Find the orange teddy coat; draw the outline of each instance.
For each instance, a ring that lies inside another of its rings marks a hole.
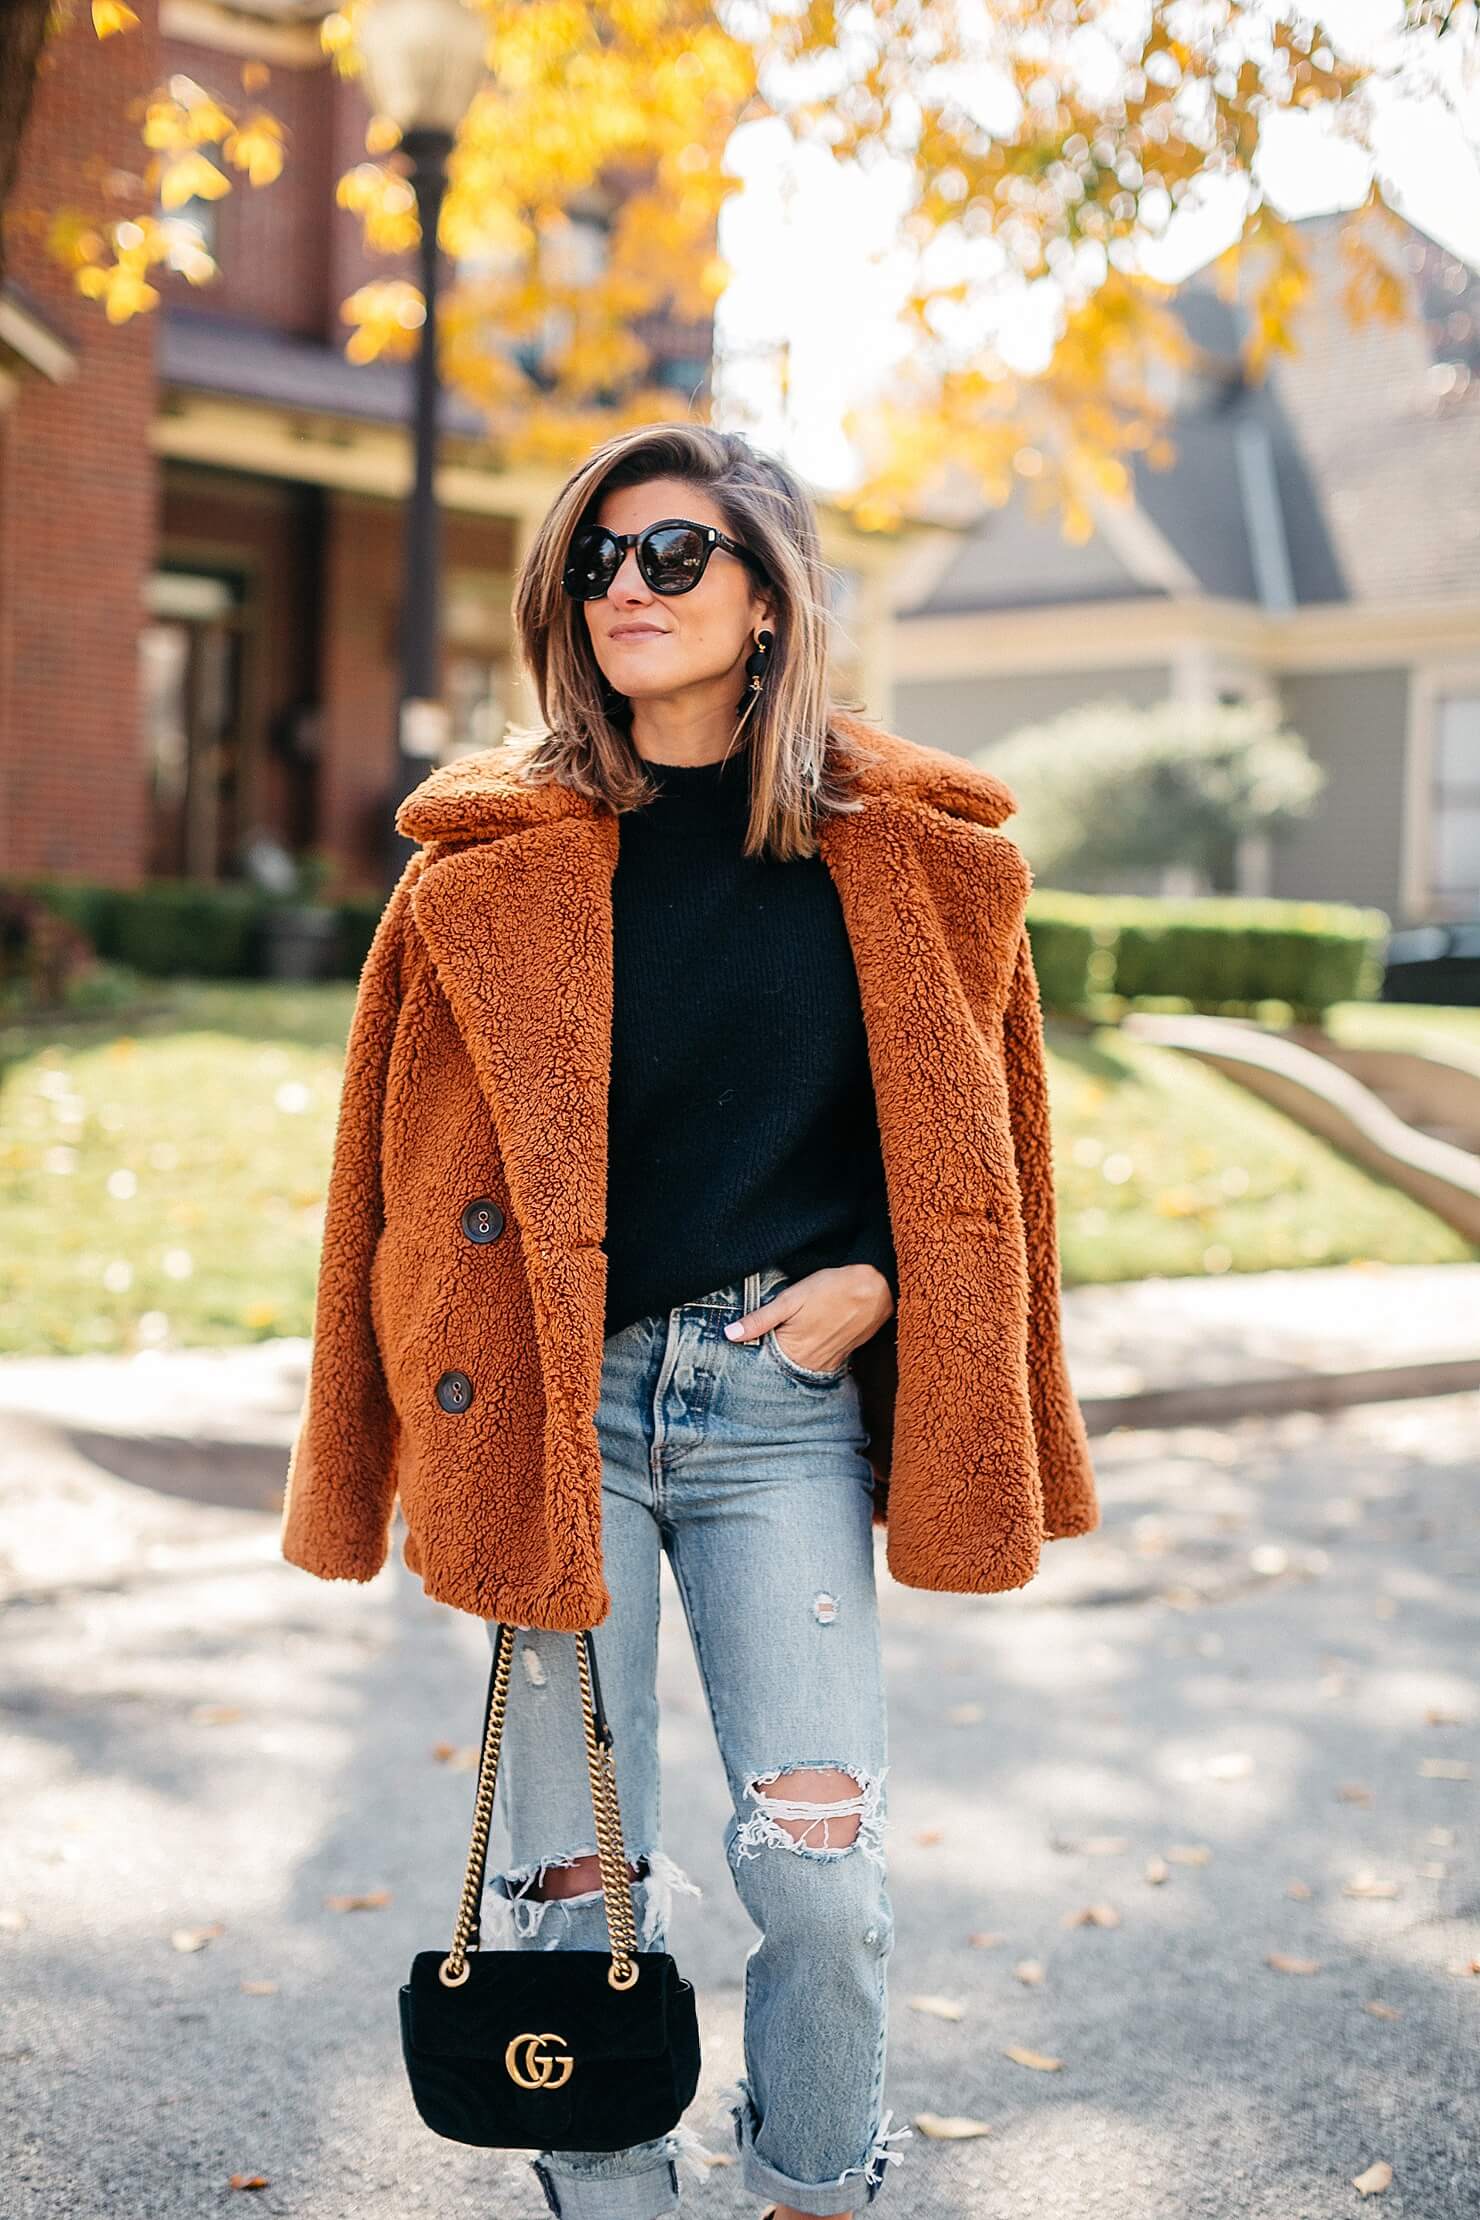
[[[618,853],[618,816],[564,786],[520,786],[494,748],[439,767],[400,803],[397,829],[419,842],[384,910],[362,973],[350,1034],[328,1190],[307,1397],[286,1477],[282,1555],[320,1578],[371,1580],[385,1563],[397,1495],[407,1527],[402,1559],[432,1597],[481,1617],[561,1631],[595,1626],[607,1615],[597,1411],[604,1338],[607,1113],[613,986],[610,884]],[[1031,868],[999,826],[1016,805],[1005,784],[964,760],[835,713],[881,759],[857,777],[858,813],[826,818],[819,837],[856,959],[900,1282],[896,1312],[853,1355],[889,1571],[905,1585],[959,1593],[1010,1590],[1034,1577],[1043,1540],[1092,1531],[1099,1519],[1087,1434],[1065,1370],[1041,1012],[1024,920]]]

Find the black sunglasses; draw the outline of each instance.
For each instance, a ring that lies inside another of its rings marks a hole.
[[[702,579],[710,557],[717,547],[746,562],[763,581],[768,575],[754,554],[717,528],[680,518],[658,520],[636,533],[617,534],[598,526],[582,528],[573,540],[561,580],[566,592],[580,602],[600,598],[609,591],[629,547],[636,547],[639,572],[654,593],[671,597],[691,591]]]

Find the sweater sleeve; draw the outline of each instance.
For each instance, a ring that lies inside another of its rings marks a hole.
[[[386,1561],[396,1490],[396,1422],[376,1338],[371,1309],[371,1272],[384,1221],[380,1144],[388,1070],[401,1002],[401,953],[411,886],[424,860],[420,853],[412,857],[384,909],[362,971],[348,1041],[328,1183],[307,1393],[289,1463],[282,1510],[281,1555],[322,1579],[372,1580]]]
[[[1062,1337],[1057,1217],[1041,1004],[1026,925],[1016,948],[1013,976],[1004,1013],[1004,1040],[1012,1140],[1026,1243],[1029,1278],[1028,1356],[1030,1394],[1048,1539],[1090,1532],[1100,1523],[1092,1461],[1085,1425],[1068,1376]]]

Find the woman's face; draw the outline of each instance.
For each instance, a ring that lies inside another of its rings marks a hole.
[[[632,700],[652,700],[690,690],[703,694],[729,687],[737,701],[744,681],[743,662],[755,644],[755,632],[774,621],[770,604],[756,592],[757,577],[748,565],[719,546],[713,550],[698,586],[678,596],[657,595],[641,576],[635,547],[629,547],[606,595],[582,604],[597,663],[612,686]],[[653,521],[675,517],[729,531],[724,515],[699,487],[677,478],[661,478],[606,495],[595,520],[617,534],[637,532]]]

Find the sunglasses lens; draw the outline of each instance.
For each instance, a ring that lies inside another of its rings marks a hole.
[[[698,529],[687,525],[669,525],[656,531],[640,544],[640,564],[645,580],[656,593],[673,594],[690,590],[702,575],[710,542]]]
[[[619,567],[619,551],[609,534],[601,530],[587,530],[577,535],[571,546],[564,574],[566,591],[578,599],[597,598],[607,590]]]

